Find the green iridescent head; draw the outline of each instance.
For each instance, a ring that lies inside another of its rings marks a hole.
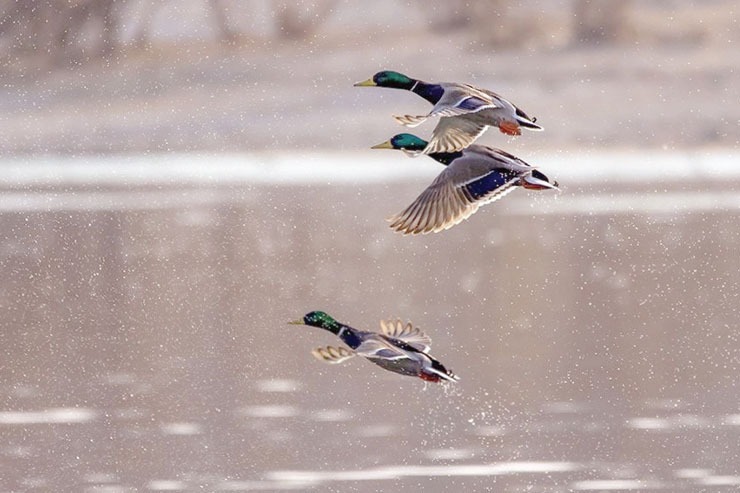
[[[322,311],[313,311],[308,313],[301,319],[288,323],[296,325],[307,325],[330,330],[339,324],[329,315]]]
[[[394,71],[382,71],[375,74],[372,78],[365,81],[354,84],[354,86],[361,87],[371,87],[376,86],[381,87],[403,89],[411,89],[416,81],[405,75]]]
[[[419,152],[424,150],[428,143],[424,140],[412,134],[403,133],[401,134],[397,134],[387,141],[372,147],[374,149],[388,149],[403,150],[415,152]]]

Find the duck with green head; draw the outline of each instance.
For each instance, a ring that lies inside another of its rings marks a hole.
[[[301,319],[288,323],[298,325],[306,325],[321,328],[338,336],[349,348],[328,346],[315,349],[311,353],[321,361],[332,364],[340,363],[356,356],[361,356],[389,371],[404,375],[417,377],[430,382],[455,382],[459,378],[448,370],[437,360],[429,354],[431,339],[420,330],[409,323],[404,324],[400,321],[381,321],[381,333],[362,331],[341,323],[322,311],[313,311],[308,313]]]
[[[433,132],[432,138],[422,152],[426,154],[459,151],[473,143],[490,126],[498,127],[501,132],[508,135],[520,135],[522,127],[531,130],[541,131],[541,127],[523,111],[501,96],[489,90],[478,88],[468,84],[443,82],[437,83],[429,83],[415,79],[394,71],[380,71],[368,80],[354,84],[359,87],[382,87],[409,90],[429,101],[434,106],[429,114],[416,116],[408,115],[393,117],[400,123],[409,127],[415,127],[428,119],[438,117],[439,121]]]
[[[482,205],[498,200],[518,187],[533,190],[559,189],[556,181],[552,180],[532,166],[520,159],[499,149],[478,145],[472,145],[461,151],[429,153],[430,157],[447,166],[418,198],[404,210],[389,219],[393,230],[407,234],[438,232],[449,228],[470,217]],[[387,141],[372,147],[376,149],[393,149],[411,153],[421,153],[428,145],[426,141],[414,135],[405,133],[396,135]]]

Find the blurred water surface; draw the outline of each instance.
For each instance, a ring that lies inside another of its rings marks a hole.
[[[219,179],[208,172],[151,177],[158,160],[142,158],[140,167],[74,168],[42,160],[7,165],[0,198],[0,325],[0,491],[269,491],[285,489],[333,491],[687,491],[734,490],[740,486],[740,342],[738,332],[740,180],[690,169],[679,177],[669,171],[687,163],[668,160],[650,179],[577,179],[566,163],[553,173],[565,187],[561,194],[516,192],[446,233],[408,238],[392,233],[383,219],[411,202],[438,170],[430,161],[413,160],[420,171],[406,175],[394,165],[387,181],[332,170],[312,176],[309,162],[255,176]],[[311,358],[310,349],[337,341],[319,329],[285,325],[313,308],[323,310],[359,328],[376,329],[381,317],[409,318],[433,337],[433,353],[462,378],[458,385],[446,388],[385,372],[361,360],[328,367]],[[202,157],[196,164],[207,171],[214,162]]]

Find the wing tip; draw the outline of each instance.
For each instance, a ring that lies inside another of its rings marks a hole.
[[[327,347],[319,347],[312,350],[311,353],[316,359],[322,362],[330,364],[338,364],[354,356],[355,352],[342,347],[325,346]]]
[[[393,118],[399,123],[404,126],[411,128],[418,126],[424,122],[429,117],[418,115],[393,115]]]

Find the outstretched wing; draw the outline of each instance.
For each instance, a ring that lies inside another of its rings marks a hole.
[[[428,115],[430,117],[453,117],[472,113],[476,113],[485,109],[493,109],[499,107],[491,101],[477,96],[470,95],[466,95],[451,105],[442,105],[442,100],[437,104]]]
[[[431,344],[431,338],[419,329],[415,327],[409,322],[405,324],[400,320],[391,321],[393,320],[386,321],[380,320],[382,334],[392,338],[401,340],[420,352],[425,353],[429,352]]]
[[[393,118],[400,124],[410,128],[413,128],[419,125],[428,119],[430,115],[404,115],[400,116],[398,115],[394,115]]]
[[[312,350],[312,355],[320,361],[330,364],[337,364],[342,362],[355,356],[355,352],[342,347],[326,346],[328,347],[320,347]]]
[[[464,156],[456,160],[437,177],[428,188],[421,193],[406,209],[389,219],[391,229],[406,234],[423,234],[445,230],[461,222],[477,211],[480,206],[499,199],[515,189],[518,182],[518,174],[509,170],[476,165],[475,156],[469,157]]]
[[[486,109],[502,108],[500,100],[494,95],[470,85],[466,84],[443,83],[444,92],[442,96],[427,115],[411,115],[393,116],[399,123],[408,127],[416,127],[431,117],[445,118],[461,116],[479,112]],[[440,149],[436,151],[428,150],[427,152],[448,152],[461,149],[463,146],[453,149]],[[467,143],[472,142],[474,138]]]
[[[454,117],[472,113],[476,113],[485,109],[496,108],[497,106],[474,96],[466,96],[453,105],[436,105],[428,115],[393,115],[394,119],[399,123],[410,128],[416,127],[428,119],[438,117]]]
[[[463,116],[443,118],[442,117],[433,131],[432,136],[423,152],[425,154],[448,152],[455,152],[463,149],[469,146],[479,137],[484,133],[488,126],[479,122],[469,119]]]
[[[489,100],[497,107],[504,107],[508,104],[513,106],[513,104],[497,93],[487,89],[475,87],[468,84],[460,84],[463,86],[473,91],[480,93],[482,93],[484,98]]]
[[[499,97],[493,93],[488,92],[468,84],[447,83],[442,85],[445,90],[442,96],[432,109],[429,116],[445,116],[447,117],[479,112],[485,109],[490,109],[502,107]]]

